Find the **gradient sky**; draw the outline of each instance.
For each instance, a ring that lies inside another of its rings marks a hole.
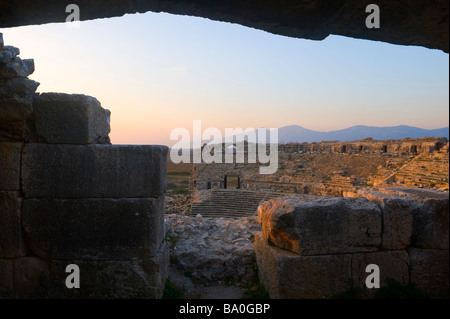
[[[216,127],[224,133],[224,128],[272,128],[295,124],[314,130],[325,131],[342,129],[355,125],[387,126],[408,125],[429,129],[449,126],[449,56],[441,51],[333,36],[321,41],[288,38],[234,24],[212,21],[207,19],[166,14],[146,13],[115,18],[81,22],[78,29],[67,27],[64,23],[6,29],[1,29],[6,44],[21,48],[21,58],[34,58],[36,70],[30,78],[41,83],[38,92],[80,93],[96,97],[104,107],[111,110],[111,139],[114,144],[174,144],[169,139],[172,128],[183,127],[191,130],[193,120],[202,120],[203,128]]]

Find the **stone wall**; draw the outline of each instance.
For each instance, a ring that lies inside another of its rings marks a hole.
[[[166,163],[168,148],[161,146],[127,146],[111,145],[108,135],[110,131],[110,112],[102,107],[94,97],[51,93],[35,94],[38,83],[27,78],[34,70],[34,60],[21,60],[17,48],[5,46],[0,33],[0,278],[0,298],[161,298],[168,271],[168,250],[164,242],[164,195],[166,187]],[[65,284],[68,264],[76,264],[80,270],[80,289],[68,289]]]
[[[265,202],[258,208],[258,215],[263,230],[255,236],[255,250],[261,279],[272,298],[333,298],[355,287],[361,288],[363,297],[370,298],[374,296],[376,289],[368,289],[364,283],[367,277],[366,268],[369,264],[378,264],[380,271],[381,287],[385,286],[389,277],[403,284],[413,282],[434,297],[448,297],[449,249],[448,217],[449,209],[449,200],[448,193],[427,190],[403,188],[393,188],[380,191],[369,191],[347,192],[345,197],[322,197],[307,195],[301,195],[282,197]]]

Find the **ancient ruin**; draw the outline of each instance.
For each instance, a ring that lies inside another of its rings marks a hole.
[[[164,240],[164,196],[166,184],[166,170],[167,146],[111,146],[108,135],[110,130],[110,112],[102,107],[94,97],[51,93],[35,94],[38,83],[27,78],[34,70],[34,60],[21,60],[18,48],[4,45],[0,35],[0,221],[0,298],[161,298],[168,271],[168,252]],[[67,265],[76,264],[83,272],[83,285],[78,289],[68,289],[65,284]]]
[[[413,282],[435,297],[448,297],[448,204],[449,143],[446,138],[431,138],[376,141],[369,138],[361,141],[309,143],[279,145],[279,167],[277,173],[270,175],[258,174],[260,163],[194,164],[190,185],[190,205],[186,212],[192,216],[213,217],[249,217],[257,212],[262,231],[255,233],[255,251],[261,279],[272,298],[332,298],[349,289],[360,288],[364,298],[372,298],[375,292],[365,288],[365,266],[373,262],[384,269],[382,280],[393,279],[404,284]],[[244,158],[248,158],[248,149],[252,146],[245,143]],[[223,158],[229,148],[222,144]],[[239,149],[234,147],[235,156]]]
[[[169,250],[182,267],[195,267],[193,276],[205,280],[224,280],[226,275],[238,280],[247,280],[252,273],[252,263],[257,262],[260,279],[272,298],[332,298],[354,287],[363,288],[363,297],[372,298],[374,292],[364,288],[367,264],[377,264],[382,270],[382,286],[389,277],[403,283],[413,282],[434,297],[448,297],[448,214],[449,210],[448,175],[448,140],[434,138],[394,141],[375,141],[371,140],[280,145],[279,167],[276,174],[265,176],[256,173],[260,165],[232,164],[195,165],[191,180],[187,216],[168,216],[164,224],[167,148],[155,146],[117,146],[109,144],[109,113],[94,97],[51,93],[35,94],[39,83],[27,78],[34,70],[34,60],[20,58],[19,48],[5,46],[0,36],[0,298],[160,298],[169,272]],[[285,1],[281,4],[273,1],[223,1],[219,4],[206,1],[122,1],[85,0],[78,2],[83,8],[82,20],[150,11],[192,15],[236,23],[288,36],[318,40],[334,34],[406,45],[417,45],[448,52],[448,1],[438,0],[430,4],[421,0],[379,1],[384,27],[377,31],[360,27],[367,15],[365,8],[372,1]],[[49,0],[23,1],[0,1],[0,27],[67,21],[66,3]],[[68,289],[65,284],[66,267],[73,263],[83,269],[83,286],[79,289]],[[178,248],[170,239],[170,231],[179,243]],[[217,245],[216,239],[222,239],[223,245]]]
[[[280,193],[290,193],[343,196],[344,192],[353,191],[360,189],[374,189],[397,186],[408,187],[423,187],[445,191],[449,190],[448,169],[449,163],[448,142],[446,138],[431,138],[376,141],[369,138],[361,141],[290,144],[279,144],[278,149],[278,169],[276,173],[267,175],[259,174],[260,163],[242,163],[194,164],[190,185],[190,196],[193,216],[198,213],[205,215],[226,213],[230,216],[251,216],[262,199],[280,195]],[[244,159],[248,159],[248,144],[244,150]],[[226,147],[222,148],[225,157]],[[229,183],[234,179],[234,184]]]

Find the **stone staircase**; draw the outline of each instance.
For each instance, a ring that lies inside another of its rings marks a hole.
[[[194,203],[193,202],[190,215],[196,216],[198,213],[204,217],[223,217],[227,218],[240,217],[246,217],[254,215],[259,205],[263,200],[267,200],[268,198],[283,195],[279,193],[267,191],[255,191],[235,189],[222,189],[218,190],[214,190],[209,199],[202,202]]]

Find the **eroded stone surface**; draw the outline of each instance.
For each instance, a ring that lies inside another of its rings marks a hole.
[[[356,193],[350,192],[345,193],[344,196],[353,197],[364,197],[375,203],[382,210],[383,218],[382,248],[386,249],[394,250],[405,249],[410,244],[411,240],[413,221],[412,211],[417,205],[414,201],[397,196],[382,193],[368,190],[360,190]]]
[[[0,258],[0,298],[12,298],[13,294],[13,265],[12,260],[8,259],[4,259]]]
[[[15,57],[10,61],[2,65],[0,63],[0,77],[10,78],[14,78],[18,77],[20,78],[24,78],[30,75],[34,72],[35,68],[33,59],[25,59],[23,60],[17,57]]]
[[[159,253],[153,258],[120,261],[114,260],[99,261],[70,259],[66,260],[47,260],[37,257],[25,257],[14,260],[14,289],[16,298],[47,298],[70,299],[74,298],[123,299],[161,298],[163,292],[164,284],[168,274],[169,254],[164,244]],[[80,289],[67,289],[65,281],[68,274],[65,270],[68,264],[76,264],[80,269]]]
[[[269,245],[260,232],[255,234],[255,246],[260,278],[269,293],[271,298],[278,299],[304,299],[331,298],[345,291],[351,287],[351,254],[328,255],[314,256],[303,256]]]
[[[116,260],[149,258],[156,255],[164,238],[163,212],[164,198],[155,199],[77,199],[73,200],[55,199],[28,199],[24,201],[22,211],[22,221],[28,244],[34,254],[43,258],[62,259]]]
[[[22,165],[22,186],[26,198],[65,198],[69,199],[88,198],[157,198],[164,194],[166,187],[166,164],[168,148],[164,146],[118,145],[87,145],[83,146],[71,145],[26,144],[23,150]]]
[[[22,199],[20,196],[19,192],[0,191],[0,258],[14,258],[23,256],[27,254],[28,250],[25,244],[21,223],[21,211]]]
[[[110,129],[110,111],[103,108],[98,100],[92,97],[84,95],[76,94],[43,93],[35,99],[33,119],[35,123],[36,132],[39,137],[41,142],[55,144],[108,144],[110,141],[109,137]]]
[[[20,172],[21,154],[23,143],[8,143],[0,142],[0,190],[15,191],[20,190]]]
[[[449,250],[441,250],[423,249],[411,248],[409,252],[411,263],[411,281],[415,283],[420,287],[430,294],[435,297],[443,297],[448,298],[449,294]]]
[[[306,196],[294,196],[282,197],[263,203],[258,210],[262,223],[262,230],[264,238],[277,247],[291,251],[304,256],[356,252],[375,251],[381,243],[381,211],[377,206],[366,199],[358,198],[359,199]]]
[[[168,233],[167,239],[171,249],[171,257],[174,267],[180,268],[182,273],[190,273],[193,279],[208,283],[220,281],[249,281],[254,276],[253,265],[256,261],[253,245],[254,232],[261,230],[254,217],[240,218],[208,218],[171,214],[165,216],[165,222]]]
[[[372,297],[376,294],[376,289],[368,289],[365,282],[369,274],[366,270],[366,266],[373,264],[378,266],[380,271],[380,287],[384,287],[387,279],[393,279],[404,285],[408,284],[409,280],[409,268],[410,262],[408,253],[404,250],[393,250],[391,251],[385,251],[369,253],[358,253],[352,255],[352,278],[354,286],[361,287],[364,291],[364,296],[368,297]]]

